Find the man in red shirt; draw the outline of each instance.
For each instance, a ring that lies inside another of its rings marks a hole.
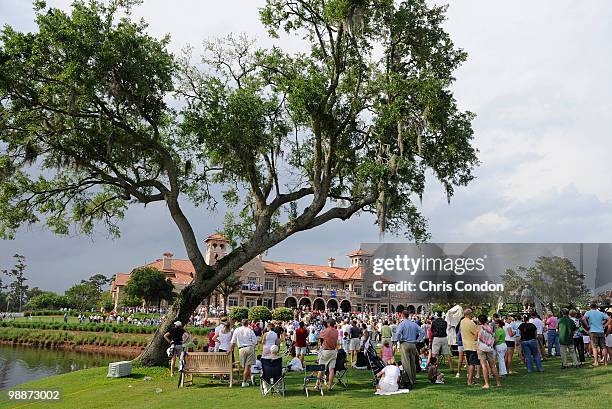
[[[329,319],[327,328],[321,331],[320,336],[322,343],[321,345],[322,351],[320,351],[319,360],[319,365],[325,365],[329,370],[328,388],[332,387],[335,370],[335,364],[337,356],[337,351],[338,333],[336,327],[336,323],[333,319]],[[319,373],[320,380],[324,375],[323,373]],[[317,382],[317,383],[319,387],[319,382]]]
[[[306,349],[307,343],[308,331],[305,327],[305,323],[301,320],[298,327],[295,332],[295,341],[296,355],[302,363],[303,366],[306,353],[307,347]]]

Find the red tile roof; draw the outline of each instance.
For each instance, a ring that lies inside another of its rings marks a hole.
[[[373,255],[369,253],[364,250],[360,249],[359,250],[352,252],[346,255],[349,257],[358,256],[360,255],[365,256],[369,256]]]
[[[207,242],[211,240],[228,241],[226,237],[221,234],[217,233],[216,233],[207,237],[204,241],[205,242]]]
[[[262,260],[265,272],[271,274],[276,274],[289,277],[322,279],[337,280],[361,280],[364,268],[361,266],[354,266],[346,268],[342,267],[331,267],[328,265],[315,265],[285,262]],[[165,273],[172,281],[175,286],[180,287],[190,283],[195,275],[195,271],[190,260],[176,259],[166,260],[170,262],[170,269],[163,269],[164,263],[163,259],[158,259],[142,267],[153,267]],[[131,274],[117,273],[112,286],[125,286]]]
[[[361,273],[357,274],[356,270],[361,269],[361,267],[353,267],[349,268],[337,267],[331,267],[327,265],[314,265],[264,260],[262,260],[263,265],[266,272],[269,273],[282,275],[290,277],[305,278],[330,279],[342,280],[353,279],[361,279]]]

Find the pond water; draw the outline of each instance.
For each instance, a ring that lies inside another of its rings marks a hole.
[[[20,346],[0,345],[0,390],[7,389],[26,382],[50,376],[92,367],[107,366],[109,362],[122,361],[130,358],[109,354],[79,352],[60,350],[24,347]]]

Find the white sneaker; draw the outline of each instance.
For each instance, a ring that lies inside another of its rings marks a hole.
[[[440,380],[436,380],[435,384],[444,384],[444,381]]]
[[[241,387],[248,387],[250,386],[248,382],[242,382]]]
[[[460,373],[456,373],[455,377],[458,378],[460,378]]]

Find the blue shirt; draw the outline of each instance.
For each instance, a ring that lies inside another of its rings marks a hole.
[[[404,319],[397,327],[397,334],[399,342],[416,342],[419,336],[420,328],[416,323],[408,319]]]
[[[590,310],[584,314],[585,317],[589,325],[589,332],[598,333],[604,333],[603,322],[608,319],[608,316],[602,312],[598,310]]]
[[[511,325],[511,327],[515,333],[515,336],[520,337],[521,335],[519,328],[519,327],[522,323],[522,321],[520,320],[515,320]]]

